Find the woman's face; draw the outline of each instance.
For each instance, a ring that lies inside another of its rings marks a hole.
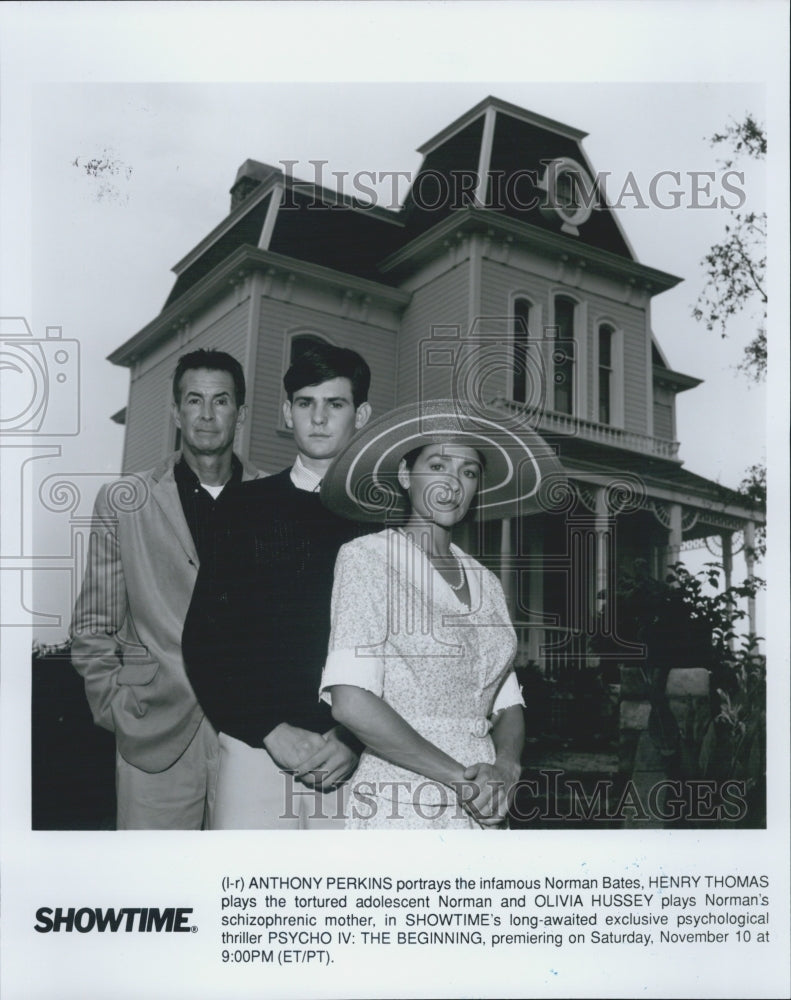
[[[482,473],[481,460],[476,450],[468,446],[447,442],[428,445],[421,450],[411,469],[407,469],[405,459],[399,465],[399,481],[408,494],[413,512],[428,521],[446,527],[450,527],[462,520],[468,511],[477,491]]]

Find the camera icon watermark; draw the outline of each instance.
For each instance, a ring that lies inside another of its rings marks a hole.
[[[35,338],[26,319],[22,317],[0,317],[0,375],[3,381],[3,390],[0,396],[0,436],[73,436],[79,434],[80,372],[79,341],[62,337],[62,327],[49,326],[43,339]]]
[[[574,394],[575,342],[562,336],[558,326],[543,326],[538,334],[532,331],[525,316],[516,312],[511,315],[477,316],[464,333],[459,325],[432,325],[430,336],[419,341],[417,363],[419,401],[452,397],[466,416],[492,421],[508,432],[516,432],[527,423],[540,432],[549,414],[560,409],[559,419],[551,419],[552,434],[568,437],[578,434],[577,421],[563,416],[563,411],[571,412]]]

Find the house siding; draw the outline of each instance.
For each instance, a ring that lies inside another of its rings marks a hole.
[[[466,259],[416,289],[402,319],[399,342],[396,377],[397,391],[396,404],[401,405],[418,399],[443,398],[452,395],[452,364],[445,363],[430,364],[427,352],[432,335],[432,328],[439,326],[458,327],[462,338],[466,335],[469,323],[468,308],[468,293],[470,278],[470,261]],[[449,338],[440,332],[439,337],[446,346]],[[442,358],[449,357],[445,351]]]
[[[654,437],[670,440],[674,440],[675,435],[674,420],[675,395],[670,389],[654,385]]]
[[[649,432],[648,412],[652,401],[646,398],[646,359],[647,355],[646,340],[649,335],[646,328],[645,313],[642,309],[623,304],[602,301],[602,309],[622,332],[623,338],[623,378],[624,426],[626,430],[644,434]]]

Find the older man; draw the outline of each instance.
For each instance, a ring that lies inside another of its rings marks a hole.
[[[235,432],[246,416],[244,374],[237,360],[222,351],[197,350],[180,358],[172,380],[172,416],[181,433],[180,449],[155,468],[102,488],[96,500],[86,572],[72,622],[72,662],[84,678],[87,697],[96,723],[116,733],[117,829],[200,829],[213,798],[218,755],[217,736],[198,703],[184,667],[180,637],[200,565],[214,524],[234,484],[260,476],[256,470],[243,464],[233,451]]]

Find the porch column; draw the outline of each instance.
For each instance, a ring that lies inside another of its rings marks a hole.
[[[604,591],[610,591],[610,553],[612,525],[606,501],[606,490],[602,487],[597,487],[595,494],[595,531],[596,537],[595,556],[594,592],[591,596],[591,603],[593,607],[594,615],[603,607],[599,595]],[[613,595],[608,593],[608,597],[612,601]]]
[[[732,584],[733,558],[732,544],[732,531],[722,532],[721,539],[723,558],[723,568],[725,580],[725,589],[730,588]]]
[[[680,504],[672,503],[667,506],[669,506],[670,521],[668,535],[667,558],[665,569],[679,561],[682,539],[682,508]]]
[[[733,558],[732,543],[732,531],[723,531],[720,536],[721,540],[725,589],[732,587]],[[731,637],[728,641],[728,646],[732,651],[734,647],[734,641]],[[731,606],[735,602],[730,602]]]
[[[522,521],[520,525],[521,530],[520,555],[525,551],[527,555],[527,574],[521,570],[522,561],[520,557],[520,576],[523,581],[527,577],[528,594],[522,596],[522,607],[528,609],[528,618],[531,624],[527,636],[527,648],[528,658],[538,663],[544,672],[546,665],[541,652],[545,639],[545,633],[540,624],[543,619],[544,608],[543,547],[543,537],[542,532],[523,528],[526,522]]]
[[[744,549],[747,578],[752,579],[754,574],[755,552],[755,526],[753,522],[747,521],[744,527]],[[755,599],[751,596],[747,602],[748,612],[749,630],[751,634],[756,634],[756,614]]]

